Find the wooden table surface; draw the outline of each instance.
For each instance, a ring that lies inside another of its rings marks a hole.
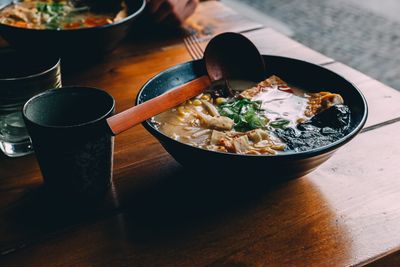
[[[359,87],[367,98],[370,114],[365,128],[356,138],[337,152],[331,159],[307,176],[268,188],[256,188],[245,185],[229,187],[205,180],[191,179],[196,170],[185,170],[166,153],[158,142],[140,126],[125,132],[116,138],[113,185],[105,200],[91,209],[71,209],[67,207],[54,207],[51,202],[40,195],[42,178],[34,155],[14,159],[0,157],[0,266],[254,266],[329,266],[370,265],[383,266],[400,264],[400,170],[396,164],[400,156],[400,93],[357,71],[317,52],[271,29],[242,17],[219,2],[209,1],[202,4],[185,27],[197,30],[204,46],[213,35],[226,31],[242,32],[256,43],[262,53],[293,57],[322,65],[346,77]],[[131,106],[140,87],[152,76],[169,67],[191,59],[179,34],[138,40],[128,39],[105,60],[85,70],[64,76],[64,85],[80,84],[104,88],[116,98],[118,112]],[[200,163],[198,168],[208,168]]]

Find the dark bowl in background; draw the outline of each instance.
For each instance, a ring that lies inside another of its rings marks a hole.
[[[368,110],[366,100],[360,91],[349,81],[328,69],[304,61],[282,57],[264,55],[267,68],[266,77],[273,74],[277,75],[290,84],[300,87],[312,92],[329,91],[341,94],[350,108],[352,113],[351,129],[347,135],[339,140],[329,145],[304,152],[289,152],[273,156],[265,155],[242,155],[210,151],[194,147],[174,140],[156,129],[149,119],[142,124],[152,135],[156,137],[166,150],[180,163],[185,167],[198,171],[205,168],[210,173],[220,170],[222,174],[244,174],[243,178],[248,179],[250,175],[255,174],[257,178],[270,180],[274,182],[296,178],[306,175],[330,158],[337,149],[348,142],[358,134],[366,122]],[[206,74],[205,67],[203,61],[199,60],[181,64],[164,71],[149,80],[141,89],[136,100],[136,105],[155,97],[177,86]]]
[[[120,21],[111,24],[90,28],[58,30],[42,29],[30,29],[20,28],[3,24],[0,24],[0,34],[15,49],[27,52],[31,52],[37,54],[49,55],[50,54],[61,57],[63,64],[80,64],[84,61],[90,61],[98,59],[111,52],[127,34],[138,18],[144,11],[146,4],[146,0],[126,0],[129,12],[127,17]],[[1,9],[10,4],[13,0],[7,0],[8,4],[0,6]]]

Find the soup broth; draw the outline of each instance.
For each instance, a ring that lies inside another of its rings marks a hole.
[[[291,86],[276,76],[272,76],[247,90],[231,88],[230,94],[222,98],[220,93],[211,90],[192,99],[175,108],[161,114],[152,119],[153,124],[162,132],[177,141],[201,148],[216,151],[242,154],[265,155],[273,155],[293,151],[304,151],[326,145],[335,141],[342,137],[348,129],[350,122],[350,112],[343,99],[339,94],[324,91],[313,93]],[[236,84],[248,84],[248,82],[232,82],[232,87]]]

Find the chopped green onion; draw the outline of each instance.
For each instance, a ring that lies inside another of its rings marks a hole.
[[[221,115],[228,117],[234,120],[235,124],[234,125],[235,130],[243,132],[248,131],[253,129],[264,128],[268,122],[268,120],[263,114],[262,116],[261,102],[257,101],[252,101],[248,99],[238,99],[221,104],[218,108]]]

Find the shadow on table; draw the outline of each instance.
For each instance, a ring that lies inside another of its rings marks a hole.
[[[0,244],[0,249],[4,248],[1,243],[14,239],[12,232],[18,233],[16,239],[21,235],[31,237],[41,236],[73,225],[95,221],[104,218],[123,212],[126,216],[133,239],[152,241],[162,240],[170,235],[175,236],[189,229],[193,229],[212,220],[224,217],[229,214],[253,205],[261,198],[278,187],[285,186],[281,183],[271,183],[247,172],[242,174],[237,173],[228,175],[211,171],[203,172],[188,170],[179,167],[171,171],[167,172],[154,178],[152,172],[136,177],[129,178],[127,184],[131,188],[123,192],[125,184],[118,181],[112,184],[110,189],[104,198],[94,200],[66,198],[41,186],[32,189],[22,194],[22,197],[7,208],[2,217],[2,221],[10,225]]]
[[[347,242],[341,238],[346,230],[335,223],[336,214],[329,209],[329,205],[316,186],[307,177],[294,181],[285,181],[275,182],[265,177],[247,172],[226,175],[216,174],[211,170],[204,175],[195,170],[177,169],[175,174],[170,174],[160,182],[135,193],[124,199],[123,226],[121,232],[135,252],[139,249],[144,265],[157,263],[154,257],[159,257],[159,263],[174,262],[166,255],[173,255],[183,260],[188,254],[192,258],[205,259],[204,250],[208,251],[208,257],[218,259],[215,266],[229,266],[232,262],[236,263],[241,262],[229,257],[221,259],[221,255],[230,255],[236,251],[249,249],[249,254],[255,253],[252,258],[260,257],[260,264],[265,263],[265,255],[268,254],[270,259],[284,255],[279,249],[286,248],[294,254],[298,252],[299,260],[303,260],[301,251],[305,248],[329,248],[342,247]],[[333,260],[340,261],[342,256],[351,252],[349,247]],[[320,253],[313,255],[315,260],[326,257]],[[250,249],[257,242],[257,249]]]
[[[132,239],[155,240],[165,237],[172,236],[203,224],[207,224],[212,220],[226,219],[229,214],[233,214],[258,204],[270,192],[282,187],[284,183],[272,183],[259,177],[255,177],[251,173],[221,174],[216,173],[212,170],[202,173],[197,170],[187,170],[181,169],[171,176],[156,184],[132,195],[125,200],[126,204],[124,208],[127,220],[131,223]]]
[[[267,210],[272,206],[277,205],[296,194],[293,190],[299,189],[294,182],[289,182],[284,179],[271,179],[267,174],[253,173],[249,171],[230,173],[218,173],[213,170],[203,171],[179,168],[162,179],[131,194],[124,196],[122,201],[124,213],[129,231],[129,237],[138,242],[159,242],[168,241],[170,237],[178,238],[186,236],[190,239],[190,232],[215,224],[228,222],[242,216],[256,208]],[[306,201],[296,205],[307,205]],[[317,196],[319,201],[324,198]],[[198,168],[207,168],[203,166]]]
[[[64,232],[75,225],[83,225],[82,231],[96,224],[97,229],[105,221],[118,221],[112,229],[102,229],[122,239],[127,253],[126,257],[139,258],[146,264],[155,263],[154,257],[159,257],[160,263],[167,260],[168,251],[184,258],[185,252],[195,256],[206,248],[212,247],[216,256],[225,255],[226,251],[234,251],[251,245],[256,241],[261,243],[263,249],[273,254],[277,244],[281,243],[294,249],[298,246],[313,247],[323,234],[329,241],[324,241],[334,246],[340,242],[340,233],[347,230],[339,228],[334,222],[335,214],[328,209],[326,201],[314,184],[306,178],[294,181],[271,182],[269,178],[247,172],[224,174],[213,171],[186,170],[180,167],[164,170],[162,166],[159,170],[149,171],[122,181],[116,180],[110,191],[106,201],[88,206],[75,203],[59,203],[39,189],[29,194],[11,209],[7,219],[3,217],[9,227],[0,231],[3,237],[0,246],[0,251],[8,248],[4,245],[19,244],[21,236],[28,239],[30,243],[40,242],[60,231]],[[311,220],[300,228],[294,225],[302,225],[304,219],[314,216],[322,218]],[[304,236],[301,244],[296,243],[299,228]],[[72,239],[76,237],[61,234],[61,238]],[[153,174],[159,171],[165,175]]]

